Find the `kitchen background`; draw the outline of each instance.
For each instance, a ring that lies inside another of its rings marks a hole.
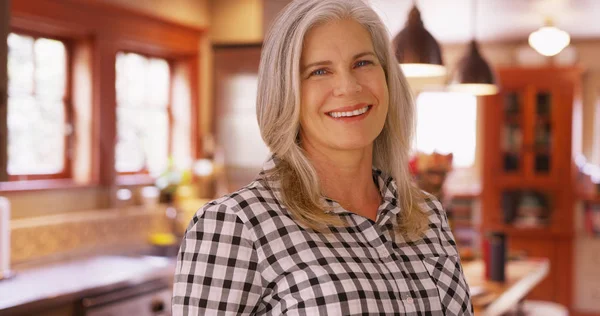
[[[271,20],[289,0],[0,0],[0,37],[8,40],[0,48],[0,197],[0,279],[0,315],[91,315],[109,310],[119,315],[168,314],[169,292],[176,248],[185,227],[197,209],[212,198],[231,192],[251,181],[268,155],[255,119],[256,80],[262,40]],[[486,232],[502,232],[508,239],[509,258],[544,258],[550,265],[541,282],[520,295],[530,301],[559,303],[575,315],[600,315],[600,93],[600,2],[589,0],[416,0],[368,0],[394,37],[404,28],[414,3],[418,6],[424,25],[439,46],[446,74],[430,77],[414,75],[408,78],[417,101],[419,120],[412,167],[419,185],[442,198],[465,262],[485,257]],[[454,92],[448,82],[456,74],[473,38],[477,39],[480,54],[492,70],[500,93],[486,96]],[[544,57],[527,42],[531,33],[550,23],[570,34],[570,43],[555,56]],[[495,306],[496,296],[480,306]]]

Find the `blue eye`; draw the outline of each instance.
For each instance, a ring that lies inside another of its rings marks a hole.
[[[313,76],[314,75],[318,76],[326,74],[326,70],[324,69],[319,69],[314,71],[309,75]]]
[[[368,60],[360,60],[362,61],[358,61],[356,64],[357,67],[360,67],[372,64],[374,63]]]

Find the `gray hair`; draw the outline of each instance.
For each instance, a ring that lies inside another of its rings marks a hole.
[[[297,220],[310,227],[317,229],[320,224],[339,224],[340,220],[324,213],[327,207],[323,204],[317,173],[300,146],[298,135],[300,127],[300,63],[304,38],[308,31],[317,25],[337,20],[352,19],[359,23],[369,32],[376,55],[384,70],[389,92],[389,109],[383,129],[373,143],[373,165],[396,180],[399,205],[402,209],[398,231],[405,236],[415,236],[423,233],[427,225],[425,213],[421,211],[419,204],[423,199],[422,193],[414,185],[409,170],[409,156],[415,125],[415,108],[410,88],[395,59],[387,30],[375,12],[361,0],[295,0],[285,7],[275,20],[267,33],[262,49],[258,80],[257,116],[262,138],[275,156],[280,159],[272,174],[280,180],[283,202]]]

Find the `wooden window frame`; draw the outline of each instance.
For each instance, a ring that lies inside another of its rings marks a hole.
[[[189,78],[191,98],[191,124],[190,139],[192,160],[200,156],[198,142],[203,137],[199,133],[199,76],[200,42],[205,35],[204,30],[173,22],[113,5],[94,1],[67,0],[61,1],[45,0],[12,1],[10,11],[10,32],[30,34],[36,33],[43,37],[64,39],[74,46],[73,54],[77,54],[80,45],[84,45],[88,51],[85,60],[89,69],[90,110],[89,135],[76,135],[76,138],[89,137],[89,151],[76,159],[89,159],[89,167],[81,177],[77,168],[78,162],[74,161],[71,167],[72,179],[52,179],[10,182],[6,173],[0,173],[0,192],[64,188],[97,186],[104,187],[113,187],[117,185],[132,185],[153,183],[155,181],[148,175],[141,174],[131,175],[118,175],[115,166],[116,122],[115,60],[117,51],[128,51],[183,63],[190,69]],[[73,115],[75,127],[79,123],[77,101],[73,93]],[[7,152],[6,148],[0,148],[0,161],[6,158]],[[77,140],[74,146],[74,156],[78,157]],[[170,133],[172,133],[172,117],[170,117]],[[169,140],[169,151],[172,152],[170,135]]]
[[[73,127],[75,123],[73,119],[73,105],[71,101],[72,83],[72,44],[70,40],[56,36],[52,36],[42,35],[36,32],[28,31],[24,31],[13,28],[9,32],[9,34],[32,37],[35,41],[41,38],[60,41],[64,45],[65,49],[66,66],[65,73],[66,80],[63,101],[65,120],[64,125]],[[47,180],[58,179],[70,179],[72,175],[72,162],[71,156],[74,136],[74,131],[64,136],[63,168],[62,172],[46,174],[20,174],[14,175],[7,172],[9,181]],[[11,97],[7,94],[7,103]],[[36,66],[34,62],[34,72]],[[35,98],[35,91],[33,95]]]

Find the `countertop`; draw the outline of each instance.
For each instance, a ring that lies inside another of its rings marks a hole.
[[[509,261],[506,266],[506,282],[494,282],[486,280],[484,276],[484,263],[480,260],[471,262],[463,263],[463,267],[464,273],[471,290],[472,300],[476,315],[493,316],[498,316],[510,310],[515,306],[537,285],[547,276],[549,269],[549,260],[544,258],[533,258],[515,261]]]
[[[38,267],[17,271],[15,277],[0,281],[0,315],[27,312],[25,311],[42,308],[46,305],[56,306],[62,304],[68,304],[84,297],[107,292],[115,289],[144,283],[153,280],[164,280],[166,284],[172,284],[176,261],[174,257],[98,255],[86,258],[54,263]]]

